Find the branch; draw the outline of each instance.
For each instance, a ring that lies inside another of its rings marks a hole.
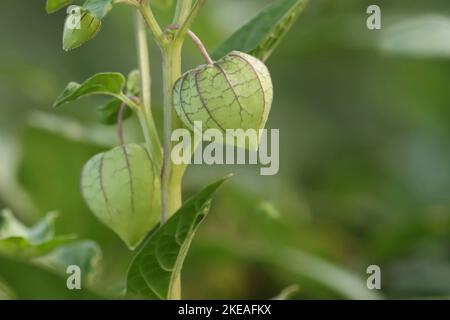
[[[193,7],[191,11],[184,22],[181,26],[178,32],[175,37],[175,39],[183,39],[186,35],[197,17],[200,11],[206,3],[206,0],[197,0]]]
[[[151,81],[149,59],[149,54],[148,47],[147,38],[144,21],[142,17],[137,12],[136,17],[136,39],[138,55],[138,60],[140,72],[141,82],[141,99],[145,108],[147,112],[151,113]]]
[[[120,107],[117,119],[117,134],[118,140],[120,145],[124,145],[123,125],[123,118],[125,110],[127,107],[127,106],[123,101]]]
[[[209,54],[206,48],[200,39],[195,33],[188,29],[187,34],[191,39],[192,41],[197,47],[204,58],[207,64],[214,64],[214,63]],[[180,29],[178,25],[174,24],[169,26],[168,29],[176,30]]]
[[[161,144],[151,110],[151,79],[147,36],[144,22],[142,17],[137,12],[136,17],[136,38],[140,73],[141,79],[141,98],[143,107],[142,114],[139,113],[140,121],[144,131],[144,135],[147,141],[148,146],[158,168],[162,165],[162,157]]]
[[[148,2],[148,0],[142,0],[142,1],[139,7],[139,11],[140,11],[147,25],[151,31],[158,45],[161,46],[165,43],[165,38],[163,33],[154,15]]]
[[[181,25],[187,18],[191,10],[192,6],[192,0],[178,0],[176,8],[175,16],[174,17],[173,24]]]
[[[115,97],[119,99],[124,103],[131,108],[136,111],[140,109],[141,108],[140,103],[134,100],[134,98],[131,98],[122,93],[118,94],[120,95],[112,95]]]

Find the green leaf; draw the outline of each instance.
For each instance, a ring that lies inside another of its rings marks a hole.
[[[87,10],[91,13],[98,19],[103,19],[112,8],[112,0],[88,0],[84,3],[83,8]]]
[[[60,106],[66,103],[72,102],[80,98],[95,94],[108,95],[118,98],[124,87],[125,83],[125,79],[123,75],[119,73],[100,73],[93,76],[81,84],[70,82],[64,90],[56,100],[53,106],[56,107]]]
[[[83,284],[80,290],[68,290],[66,283],[66,278],[59,275],[51,271],[33,264],[16,259],[7,257],[0,255],[0,279],[12,293],[13,297],[19,299],[59,299],[63,300],[78,299],[100,299],[101,297],[90,291]]]
[[[112,125],[117,124],[119,111],[122,104],[122,101],[118,99],[112,99],[105,104],[96,107],[96,112],[97,118],[100,123],[107,125]],[[124,120],[130,117],[133,113],[131,109],[127,107],[122,115]]]
[[[4,239],[12,237],[27,237],[29,232],[28,228],[15,218],[15,217],[11,211],[7,209],[3,209],[0,213],[0,239]]]
[[[68,51],[79,47],[96,36],[99,31],[101,27],[101,20],[89,11],[85,9],[80,7],[75,7],[79,9],[73,11],[75,13],[69,13],[66,19],[64,24],[63,39],[63,50]]]
[[[57,216],[55,213],[49,213],[37,224],[33,228],[28,228],[15,218],[11,211],[7,210],[0,211],[0,253],[20,257],[35,257],[43,255],[49,252],[59,246],[73,240],[75,237],[70,235],[54,237],[54,221]]]
[[[152,234],[132,261],[128,272],[127,283],[127,295],[134,297],[144,297],[150,299],[168,299],[171,295],[173,285],[179,274],[191,243],[197,229],[208,213],[212,195],[217,189],[228,177],[226,177],[208,186],[199,193],[187,201],[168,221]]]
[[[40,243],[33,243],[24,238],[18,237],[13,237],[1,240],[0,241],[0,253],[7,255],[24,258],[28,258],[37,257],[47,253],[51,251],[61,245],[74,240],[76,238],[73,236],[59,236],[52,239],[52,240]]]
[[[127,86],[126,84],[127,90],[127,95],[138,96],[140,95],[141,87],[141,77],[139,69],[135,69],[130,72],[127,77]]]
[[[46,9],[47,13],[53,13],[60,10],[61,9],[73,2],[73,0],[47,0],[46,5]]]
[[[297,18],[304,8],[307,0],[281,0],[275,2],[264,9],[255,17],[243,26],[216,49],[212,55],[213,59],[218,60],[227,54],[231,51],[236,50],[244,52],[254,56],[265,62],[268,59],[283,37],[290,29]]]
[[[86,278],[93,273],[95,267],[101,258],[102,253],[100,248],[96,242],[89,240],[83,240],[60,246],[46,255],[33,260],[52,269],[64,275],[68,266],[73,265],[80,266],[82,278]]]

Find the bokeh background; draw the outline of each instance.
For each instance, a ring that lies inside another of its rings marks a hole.
[[[290,285],[297,284],[301,289],[292,297],[302,299],[345,298],[444,298],[450,296],[450,3],[446,0],[392,0],[376,1],[354,0],[312,0],[293,28],[268,62],[274,81],[275,96],[268,127],[280,129],[280,173],[275,176],[260,176],[258,166],[191,166],[185,178],[185,198],[208,183],[228,173],[236,174],[216,195],[210,216],[201,227],[186,261],[182,276],[184,298],[225,299],[271,298]],[[82,166],[91,156],[116,144],[114,128],[97,124],[94,107],[103,100],[86,99],[57,110],[50,108],[54,99],[70,80],[80,82],[97,72],[117,71],[125,74],[137,67],[131,8],[118,6],[105,18],[100,35],[81,48],[67,53],[62,50],[62,28],[65,12],[46,15],[43,0],[2,0],[0,4],[0,208],[11,208],[23,222],[33,224],[48,211],[56,210],[61,213],[56,225],[58,234],[76,234],[81,239],[92,239],[100,245],[103,253],[92,279],[92,286],[113,295],[122,292],[127,267],[132,256],[121,241],[89,212],[80,195],[79,178]],[[252,0],[210,0],[194,29],[211,50],[270,1]],[[151,51],[155,113],[161,114],[160,54],[153,44]],[[366,28],[366,7],[376,3],[382,8],[382,30],[370,31]],[[382,290],[366,290],[366,268],[374,263],[382,269]],[[201,58],[192,45],[186,43],[184,70],[201,63]],[[136,119],[126,122],[127,141],[141,141]],[[169,21],[170,12],[155,10],[162,24]]]

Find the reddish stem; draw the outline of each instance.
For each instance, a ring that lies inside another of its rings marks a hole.
[[[206,48],[202,42],[197,36],[195,33],[188,29],[187,33],[193,42],[197,47],[207,63],[208,64],[214,64],[213,60],[212,60],[207,51]],[[168,26],[168,29],[176,30],[180,29],[179,25],[173,24]]]
[[[118,123],[117,131],[117,135],[118,139],[120,145],[124,145],[123,126],[123,116],[127,105],[123,102],[120,107],[118,115],[117,123]]]

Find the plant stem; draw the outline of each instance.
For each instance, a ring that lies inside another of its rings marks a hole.
[[[177,117],[173,115],[172,96],[172,90],[175,83],[181,75],[181,51],[185,36],[206,0],[197,0],[193,7],[192,0],[178,0],[174,21],[175,24],[183,25],[178,33],[172,39],[164,34],[161,29],[152,12],[147,0],[142,0],[139,7],[140,12],[147,25],[153,34],[156,42],[160,48],[162,53],[163,88],[164,106],[163,147],[163,154],[161,176],[161,224],[165,223],[182,205],[182,179],[186,166],[184,165],[174,165],[171,159],[172,144],[171,139],[172,130],[176,128],[182,128],[182,123]],[[168,298],[173,300],[181,298],[181,286],[180,275],[177,275],[172,289]],[[146,112],[147,117],[140,115],[141,124],[146,122],[149,123],[148,116],[150,113]],[[204,51],[206,60],[212,63],[205,49]],[[194,37],[194,42],[201,44],[198,38]],[[151,133],[154,126],[150,125],[149,132]],[[148,88],[143,87],[144,91]]]
[[[161,222],[162,224],[182,206],[182,179],[186,166],[184,165],[174,165],[171,160],[171,154],[172,146],[171,137],[172,129],[182,127],[180,120],[175,116],[173,116],[172,95],[173,86],[177,80],[181,75],[181,53],[184,37],[170,41],[170,45],[162,48],[163,74],[164,110],[164,137],[163,141],[164,153],[162,175],[162,199]],[[184,23],[188,18],[191,11],[192,4],[192,0],[178,0],[174,23]],[[176,300],[181,299],[181,275],[178,274],[171,290],[169,299]]]
[[[186,20],[190,12],[190,10],[192,6],[192,0],[178,0],[174,18],[173,23],[176,24],[183,24],[185,20]]]
[[[166,42],[166,40],[162,31],[152,11],[148,2],[148,0],[142,0],[142,2],[140,6],[139,5],[139,10],[147,25],[150,29],[155,39],[155,40],[160,47],[164,45]]]
[[[120,107],[117,119],[117,134],[118,140],[120,145],[124,145],[123,126],[123,117],[125,110],[127,107],[127,105],[123,102],[122,102]]]
[[[185,36],[190,28],[197,17],[200,11],[206,3],[206,0],[197,0],[193,7],[192,6],[192,10],[188,11],[188,14],[184,20],[180,21],[175,21],[176,24],[180,25],[180,29],[176,36],[176,39],[184,39]]]
[[[181,191],[182,181],[182,175],[176,174],[180,171],[175,169],[171,159],[172,144],[171,139],[172,128],[176,128],[181,126],[178,118],[172,115],[172,89],[174,84],[181,74],[181,43],[174,43],[162,49],[162,54],[164,109],[164,127],[163,144],[164,152],[161,182],[161,224],[165,223],[182,205],[182,195]],[[181,299],[181,286],[180,275],[178,275],[169,299],[176,300]]]
[[[147,38],[145,25],[142,16],[138,13],[136,13],[136,36],[138,55],[138,60],[140,72],[141,80],[141,97],[144,107],[148,113],[151,113],[150,109],[151,107],[151,80],[149,60],[149,56]]]
[[[174,166],[171,160],[171,152],[172,146],[171,137],[172,129],[180,127],[181,125],[177,117],[173,116],[172,95],[172,88],[176,81],[181,75],[181,44],[173,41],[172,45],[162,49],[163,75],[164,112],[164,131],[163,144],[164,152],[162,176],[162,199],[161,222],[164,223],[181,205],[181,177],[175,174],[172,170]]]
[[[214,64],[214,63],[202,41],[198,37],[195,33],[188,29],[187,34],[199,50],[202,55],[204,58],[207,64]],[[169,29],[178,30],[180,29],[179,25],[175,24],[168,26]]]
[[[162,154],[161,145],[152,114],[151,109],[151,79],[149,59],[148,46],[145,24],[142,16],[138,13],[136,13],[136,35],[139,65],[141,80],[141,99],[143,108],[139,108],[138,115],[151,156],[152,155],[156,168],[161,168],[163,155]]]
[[[207,63],[208,64],[214,64],[214,63],[205,47],[202,42],[196,35],[195,33],[194,33],[190,30],[189,29],[187,33],[191,39],[197,47]]]

